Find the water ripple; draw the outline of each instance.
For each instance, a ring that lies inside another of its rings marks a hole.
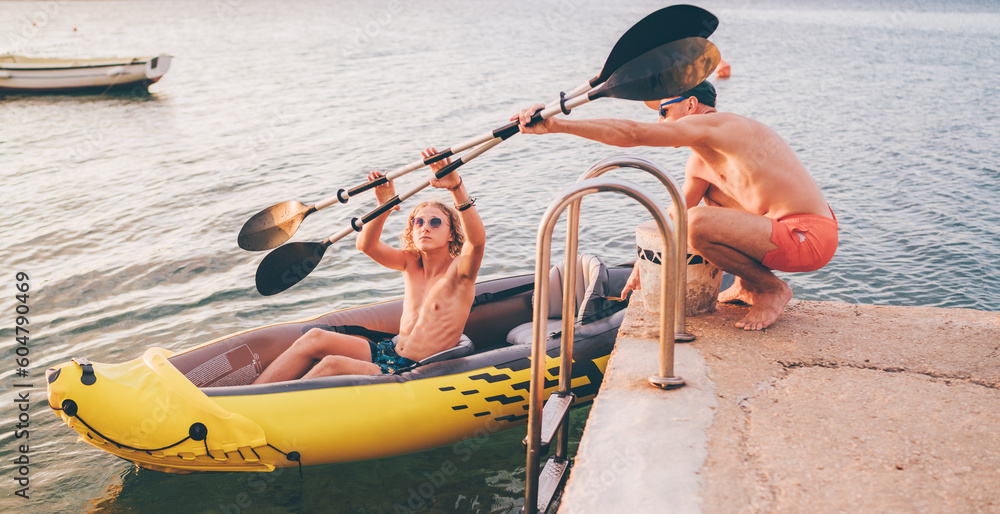
[[[232,1],[61,2],[44,24],[23,25],[45,7],[36,2],[5,2],[0,34],[30,34],[15,49],[23,54],[98,56],[169,52],[175,56],[171,71],[150,93],[0,97],[0,174],[7,195],[0,227],[0,258],[9,271],[26,269],[32,276],[32,324],[38,329],[32,371],[81,355],[100,362],[133,359],[151,345],[176,350],[258,325],[312,316],[403,294],[400,277],[358,254],[349,238],[329,249],[318,269],[284,294],[265,298],[254,292],[254,271],[265,254],[240,251],[234,237],[247,217],[279,200],[314,202],[363,181],[367,171],[406,165],[426,146],[446,147],[504,124],[508,116],[527,104],[549,101],[597,72],[617,36],[650,8],[587,0],[539,15],[537,2],[465,3],[456,0],[303,2]],[[720,108],[759,118],[784,136],[819,183],[841,222],[840,246],[830,265],[812,274],[782,274],[800,299],[875,304],[938,306],[1000,311],[1000,216],[995,209],[1000,188],[1000,110],[994,70],[1000,51],[1000,13],[982,2],[791,2],[772,0],[753,7],[710,1],[723,22],[713,39],[733,66],[733,79],[717,82]],[[614,154],[637,154],[661,164],[680,182],[688,151],[669,148],[616,149],[563,135],[536,137],[517,135],[462,169],[486,224],[489,240],[480,278],[487,279],[533,270],[537,224],[546,206],[591,164]],[[138,471],[74,440],[55,415],[38,414],[37,483],[52,511],[135,511],[188,495],[191,479]],[[330,494],[368,510],[389,509],[453,454],[444,449],[395,460],[318,468],[313,475]],[[516,509],[520,458],[511,455],[519,437],[499,435],[475,455],[446,496],[465,510]],[[585,198],[580,247],[616,263],[633,259],[635,225],[650,217],[640,206],[611,194]],[[312,215],[293,240],[320,241],[375,205],[369,195]],[[248,488],[243,474],[199,476],[208,494],[185,505],[198,510],[219,509]],[[253,501],[264,509],[317,511],[290,472]],[[573,118],[620,117],[653,122],[653,113],[640,104],[607,99],[576,108]],[[655,180],[624,169],[613,174],[638,183],[666,205],[669,199]],[[403,218],[397,215],[386,224],[384,239],[394,244]],[[401,191],[427,176],[425,169],[398,180]],[[0,433],[0,457],[11,457],[12,435]],[[554,237],[554,252],[563,251],[562,225]],[[0,400],[10,401],[10,385],[1,385]],[[0,413],[4,427],[14,421],[9,410]],[[961,84],[961,102],[946,96]],[[35,412],[46,410],[39,390]],[[400,491],[385,491],[384,483],[398,483]],[[429,190],[414,199],[441,196]],[[367,498],[376,489],[387,498]]]

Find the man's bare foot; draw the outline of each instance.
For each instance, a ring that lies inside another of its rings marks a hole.
[[[761,330],[773,324],[778,318],[786,305],[792,297],[792,290],[787,284],[779,280],[780,285],[775,291],[757,292],[751,293],[752,306],[746,316],[734,325],[745,330]]]
[[[734,303],[741,302],[749,305],[753,305],[753,297],[752,292],[744,288],[741,278],[735,277],[734,281],[729,288],[719,294],[718,301],[722,303]]]

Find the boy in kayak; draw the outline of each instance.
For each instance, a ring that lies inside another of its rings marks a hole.
[[[764,124],[735,114],[715,111],[715,88],[706,81],[679,96],[646,103],[660,112],[657,124],[613,119],[571,120],[555,118],[529,123],[539,106],[527,108],[511,118],[520,122],[519,131],[529,134],[567,133],[615,146],[689,147],[693,152],[686,164],[683,192],[688,210],[688,246],[713,264],[737,277],[733,285],[718,296],[721,302],[743,302],[751,305],[748,314],[735,325],[746,330],[762,330],[775,322],[792,296],[792,289],[771,270],[798,272],[820,269],[832,258],[839,241],[836,218],[813,179],[788,145],[778,134]],[[638,275],[634,273],[622,295],[639,288]]]
[[[432,186],[450,191],[456,209],[435,201],[421,203],[413,209],[401,237],[402,249],[397,249],[379,240],[390,211],[365,224],[357,239],[356,247],[382,266],[402,272],[405,289],[399,335],[389,340],[371,342],[363,338],[314,328],[308,331],[264,370],[254,383],[265,383],[333,375],[391,373],[458,344],[464,336],[463,331],[475,297],[475,283],[484,253],[486,230],[457,170],[442,178],[429,180]],[[374,189],[378,201],[381,205],[396,194],[391,181]],[[451,161],[447,159],[430,165],[436,172]],[[432,148],[422,152],[425,158],[437,152]],[[371,172],[369,181],[384,175],[379,172]]]

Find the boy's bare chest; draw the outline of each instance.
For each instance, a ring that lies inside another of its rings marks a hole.
[[[450,310],[455,301],[455,296],[451,290],[450,283],[445,274],[432,277],[408,277],[405,283],[404,307],[403,318],[401,322],[401,327],[412,327],[423,317],[433,317],[441,313]]]

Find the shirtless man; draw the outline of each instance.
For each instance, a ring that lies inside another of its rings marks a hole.
[[[539,106],[525,109],[510,119],[520,121],[520,132],[533,134],[567,133],[615,146],[689,147],[693,152],[686,164],[683,192],[688,209],[688,245],[713,264],[737,277],[733,285],[718,296],[721,302],[743,302],[751,305],[748,314],[735,325],[746,330],[761,330],[774,323],[792,296],[792,289],[770,270],[800,272],[818,270],[832,258],[838,243],[836,218],[813,179],[788,145],[776,132],[761,123],[735,114],[715,111],[715,88],[706,81],[677,97],[663,99],[649,107],[659,107],[659,123],[644,123],[612,119],[576,120],[552,118],[529,125],[531,116]],[[637,274],[622,294],[639,287]]]
[[[399,335],[387,341],[371,342],[362,338],[314,328],[295,341],[292,346],[267,367],[254,383],[266,383],[333,375],[391,373],[458,344],[474,301],[476,279],[484,253],[486,231],[457,171],[442,178],[429,180],[432,186],[451,191],[458,212],[439,202],[424,202],[413,208],[401,238],[403,249],[397,249],[379,240],[388,212],[365,224],[357,239],[356,247],[381,265],[402,272],[405,289]],[[379,205],[396,195],[392,181],[375,189]],[[446,160],[430,165],[436,172],[450,161]],[[371,172],[369,180],[382,176],[381,172]],[[437,152],[432,148],[423,153],[425,158]]]

